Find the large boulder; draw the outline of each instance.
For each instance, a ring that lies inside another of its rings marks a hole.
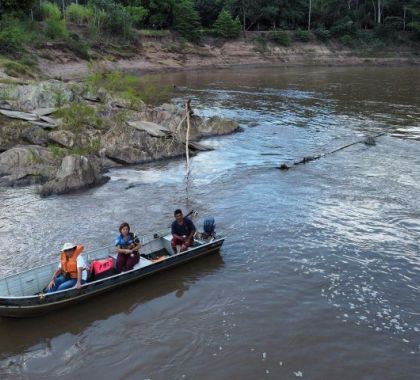
[[[54,177],[57,167],[57,162],[49,150],[43,147],[34,145],[28,145],[26,146],[18,146],[8,150],[0,154],[0,184],[8,186],[19,185],[24,185],[44,182]]]
[[[115,126],[104,135],[101,140],[101,145],[103,148],[105,156],[119,163],[126,164],[134,164],[173,157],[179,156],[184,153],[184,145],[176,139],[163,137],[154,137],[145,131],[141,130],[129,125],[123,126]]]
[[[108,177],[102,176],[101,169],[96,160],[92,158],[90,159],[84,156],[76,155],[67,155],[62,160],[61,165],[56,174],[56,178],[43,185],[40,189],[40,194],[44,196],[52,194],[62,194],[81,189],[98,185],[103,183],[110,179]]]
[[[50,140],[64,147],[68,148],[72,148],[74,145],[75,137],[73,133],[69,131],[65,130],[56,130],[48,133],[48,136]]]
[[[203,123],[196,124],[197,132],[200,137],[204,137],[229,134],[240,131],[241,129],[240,125],[235,121],[227,119],[222,118],[218,116],[213,116],[207,120]]]
[[[78,95],[76,90],[77,86],[73,86],[56,80],[51,80],[42,82],[20,86],[16,86],[10,93],[10,101],[9,101],[14,109],[18,109],[24,111],[30,111],[48,108],[59,107],[76,99]]]

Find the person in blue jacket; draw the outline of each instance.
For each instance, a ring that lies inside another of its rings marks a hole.
[[[139,262],[140,257],[139,250],[141,247],[140,241],[136,234],[130,231],[130,227],[128,223],[125,222],[120,225],[119,230],[120,234],[117,236],[115,241],[116,251],[118,253],[116,265],[117,273],[130,270]]]

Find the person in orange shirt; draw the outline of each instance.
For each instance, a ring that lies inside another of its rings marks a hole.
[[[83,245],[77,245],[70,243],[65,243],[60,254],[60,263],[51,280],[47,287],[47,292],[49,293],[67,289],[74,287],[80,288],[83,283],[86,282],[87,276],[85,260],[81,254],[84,248]]]

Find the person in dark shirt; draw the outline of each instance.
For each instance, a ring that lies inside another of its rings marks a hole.
[[[178,209],[174,211],[175,221],[173,221],[171,229],[172,237],[171,245],[174,253],[177,253],[176,245],[181,245],[181,252],[186,251],[193,243],[193,239],[196,229],[192,221],[188,217],[184,217],[182,211]]]

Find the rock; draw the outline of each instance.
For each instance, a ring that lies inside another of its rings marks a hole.
[[[127,125],[124,127],[115,126],[104,135],[101,140],[101,146],[103,147],[105,156],[118,163],[127,164],[136,164],[161,159],[179,156],[183,154],[185,150],[184,145],[179,140],[159,137],[152,137],[146,132]]]
[[[5,118],[5,120],[0,122],[0,152],[2,152],[12,148],[17,145],[24,145],[25,141],[22,138],[22,134],[25,129],[30,127],[29,123],[14,120],[10,120]]]
[[[13,107],[25,111],[31,111],[46,108],[52,108],[59,107],[76,99],[78,96],[74,90],[73,90],[71,85],[55,80],[50,80],[33,84],[18,86],[11,91],[10,96]]]
[[[290,168],[287,164],[283,163],[282,163],[279,168],[281,170],[289,170]]]
[[[47,108],[40,108],[33,110],[32,109],[32,113],[40,117],[45,116],[47,116],[57,111],[57,108],[51,107]]]
[[[28,128],[24,129],[21,135],[22,139],[23,139],[30,144],[35,145],[46,145],[48,141],[49,140],[48,133],[38,126],[29,126]]]
[[[258,126],[258,123],[254,121],[255,122],[250,122],[248,125],[249,128],[253,128]]]
[[[150,122],[146,121],[136,120],[138,121],[128,121],[127,124],[132,127],[136,128],[138,130],[147,132],[150,135],[154,137],[165,137],[169,136],[171,132],[170,131],[167,127],[164,127],[155,123]]]
[[[29,145],[25,146],[18,146],[8,150],[0,154],[0,184],[9,186],[18,185],[24,185],[36,183],[41,183],[54,177],[57,167],[57,163],[49,150],[46,148],[34,145]]]
[[[56,178],[44,184],[39,191],[42,196],[45,196],[53,194],[62,194],[101,184],[109,180],[109,177],[102,176],[100,167],[97,162],[84,156],[74,155],[70,155],[63,158],[61,165],[56,174]]]
[[[224,135],[236,132],[241,130],[239,125],[236,121],[225,119],[215,116],[209,119],[205,122],[197,126],[200,137],[205,137],[217,135]]]
[[[30,113],[17,111],[13,110],[8,110],[0,109],[0,114],[1,114],[10,118],[19,119],[27,121],[34,121],[38,120],[38,116],[34,114]]]
[[[69,131],[65,130],[55,130],[57,131],[52,131],[48,133],[48,136],[50,140],[63,146],[67,148],[72,148],[74,145],[74,141],[75,137],[73,133]]]
[[[376,141],[375,141],[374,137],[370,136],[366,138],[365,143],[367,145],[372,146],[376,145]]]

